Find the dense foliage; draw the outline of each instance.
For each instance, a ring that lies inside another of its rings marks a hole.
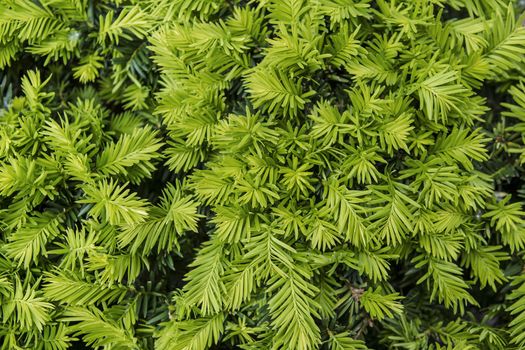
[[[525,349],[525,212],[521,201],[525,192],[525,30],[520,2],[503,0],[0,0],[0,339],[0,349],[150,349],[173,350],[236,349],[346,350],[379,349]]]

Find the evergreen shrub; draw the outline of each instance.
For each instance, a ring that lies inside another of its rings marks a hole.
[[[178,350],[232,349],[349,350],[378,349],[525,349],[525,213],[523,208],[525,147],[525,32],[522,2],[499,0],[0,0],[0,349],[60,350],[65,349],[145,349]]]

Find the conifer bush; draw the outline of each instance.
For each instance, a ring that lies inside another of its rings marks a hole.
[[[525,349],[525,172],[525,30],[522,2],[505,0],[0,0],[0,349],[127,349],[194,350],[219,349],[362,350],[366,349],[449,350]]]

